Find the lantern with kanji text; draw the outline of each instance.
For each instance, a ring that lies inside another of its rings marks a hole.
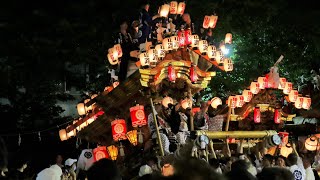
[[[231,33],[227,33],[225,36],[225,44],[231,44],[232,42],[232,34]]]
[[[260,123],[261,121],[261,114],[260,107],[255,107],[254,110],[254,123]]]
[[[224,63],[223,62],[223,52],[221,51],[216,51],[215,55],[215,59],[218,64]]]
[[[291,82],[287,82],[286,81],[285,86],[283,90],[283,93],[288,95],[291,91],[293,88],[293,84]]]
[[[179,41],[178,36],[171,36],[170,39],[171,37],[172,44],[172,48],[173,50],[177,50],[178,49],[180,44]]]
[[[279,89],[283,90],[285,87],[287,80],[286,82],[286,78],[279,78],[279,84],[278,89]]]
[[[192,43],[191,39],[192,33],[190,29],[187,29],[184,31],[185,35],[185,45],[190,45]]]
[[[171,1],[170,4],[170,14],[177,14],[178,10],[178,2],[176,1]]]
[[[191,35],[191,47],[196,48],[194,47],[199,47],[199,36],[197,35]]]
[[[252,82],[250,86],[250,90],[252,93],[253,94],[258,94],[260,90],[259,87],[259,83],[257,82]]]
[[[211,28],[215,28],[218,18],[218,16],[212,15],[211,17],[210,15],[210,19],[209,26]]]
[[[112,132],[113,137],[114,141],[118,141],[121,140],[126,139],[126,134],[127,130],[126,123],[124,119],[116,119],[111,122]]]
[[[203,28],[208,29],[209,28],[210,20],[210,16],[205,16],[203,22]]]
[[[259,85],[259,89],[265,89],[265,88],[267,84],[267,78],[265,77],[259,77],[258,80]]]
[[[209,45],[208,48],[207,54],[210,59],[215,58],[216,57],[215,52],[216,54],[216,47],[212,45]]]
[[[172,50],[173,49],[172,45],[173,46],[171,38],[165,38],[162,43],[165,50],[168,51]]]
[[[274,123],[276,124],[280,124],[281,120],[281,114],[280,109],[275,109],[274,112]]]
[[[289,101],[291,102],[295,102],[297,100],[298,96],[298,91],[296,90],[291,90],[291,91],[288,96],[289,97]]]
[[[122,49],[120,44],[115,44],[117,45],[113,45],[115,46],[113,47],[116,52],[117,52],[117,56],[118,58],[122,57],[123,53]]]
[[[158,58],[162,58],[165,57],[165,50],[162,44],[159,44],[155,46],[155,50],[157,51],[157,56]]]
[[[202,53],[206,53],[208,50],[208,42],[205,40],[200,40],[199,43],[199,51]]]
[[[154,64],[157,63],[158,58],[157,55],[157,50],[153,49],[149,49],[148,52],[148,56],[150,64]]]
[[[149,66],[150,64],[149,56],[148,53],[144,52],[145,53],[140,53],[139,57],[141,65],[142,66]]]
[[[295,108],[300,109],[302,108],[304,99],[303,97],[298,96],[295,102]]]
[[[244,98],[244,102],[250,102],[253,96],[252,92],[249,90],[244,90],[242,93],[242,94]]]
[[[178,5],[177,14],[183,15],[185,10],[186,5],[185,2],[180,2]]]
[[[137,105],[130,108],[130,114],[132,123],[132,127],[139,127],[143,126],[147,124],[147,121],[144,109],[144,106],[140,105]]]
[[[108,154],[106,146],[101,146],[99,147],[98,147],[94,149],[93,148],[94,161],[98,161],[102,159],[109,158],[109,154]]]
[[[245,102],[244,101],[244,96],[242,95],[236,95],[237,100],[236,105],[236,107],[242,107],[243,106]]]
[[[116,146],[112,145],[110,146],[108,146],[107,149],[109,155],[112,160],[115,161],[117,159],[118,153],[118,148]]]
[[[175,82],[176,78],[176,73],[174,68],[175,67],[170,64],[167,69],[168,69],[168,78],[170,82]]]
[[[184,30],[181,30],[179,31],[178,32],[179,46],[181,47],[186,45],[186,39]]]
[[[229,96],[227,103],[229,107],[234,108],[236,108],[237,102],[237,97],[235,96]]]
[[[304,97],[303,100],[302,108],[308,110],[310,108],[311,104],[311,98],[309,97]]]
[[[233,64],[231,59],[227,58],[225,58],[224,61],[224,69],[226,72],[234,70],[233,69]]]
[[[196,68],[193,64],[190,68],[190,74],[189,74],[191,82],[193,83],[198,81],[198,76],[196,70]]]

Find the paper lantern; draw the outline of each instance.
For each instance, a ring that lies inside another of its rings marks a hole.
[[[117,56],[118,58],[122,57],[123,53],[122,49],[120,44],[115,44],[117,45],[113,45],[115,46],[113,47],[116,52],[117,52]]]
[[[208,50],[208,42],[205,40],[200,40],[199,43],[199,49],[201,53],[206,53]]]
[[[218,97],[214,97],[211,101],[211,103],[210,103],[213,108],[215,109],[220,105],[222,105],[222,100]]]
[[[157,57],[161,58],[165,57],[165,50],[162,44],[159,44],[155,46],[155,50],[157,51]]]
[[[293,88],[293,86],[291,82],[286,82],[285,84],[285,88],[283,89],[283,93],[288,95],[291,91]]]
[[[231,44],[232,42],[232,34],[231,33],[227,33],[225,36],[225,44]]]
[[[116,81],[112,83],[113,87],[114,88],[115,88],[121,83],[118,81]]]
[[[228,72],[233,70],[233,64],[231,59],[227,58],[225,58],[224,61],[224,69],[227,73]]]
[[[237,104],[237,97],[235,96],[229,96],[227,104],[229,104],[227,105],[232,107],[230,108],[235,108]]]
[[[158,59],[157,54],[157,50],[153,49],[149,49],[148,52],[148,56],[150,64],[151,63],[157,63]]]
[[[171,1],[170,4],[170,14],[177,14],[178,10],[178,2],[176,1]]]
[[[281,155],[285,157],[289,157],[287,156],[293,152],[293,149],[290,143],[289,143],[287,144],[286,145],[281,147],[280,152]]]
[[[114,141],[118,141],[121,140],[126,139],[126,134],[127,130],[126,123],[124,119],[117,119],[111,122],[112,132],[113,137]]]
[[[185,45],[189,45],[193,42],[191,42],[191,37],[192,33],[190,29],[186,29],[185,31],[184,29],[185,37]]]
[[[66,129],[62,129],[60,130],[59,131],[59,136],[61,141],[64,141],[68,139],[68,138],[67,134]]]
[[[295,102],[297,100],[298,96],[298,91],[296,90],[291,90],[291,91],[288,96],[289,97],[289,101],[291,102]]]
[[[93,149],[94,161],[98,161],[105,158],[109,158],[109,154],[108,154],[106,146],[99,146],[101,147],[96,147],[98,148]]]
[[[168,51],[172,50],[173,49],[172,45],[173,46],[171,39],[172,38],[165,38],[162,43],[165,50]]]
[[[204,19],[203,24],[203,28],[208,29],[209,27],[210,20],[210,16],[205,16]]]
[[[277,134],[281,137],[281,141],[282,141],[280,145],[280,146],[284,146],[288,144],[289,140],[289,133],[287,132],[280,132]]]
[[[186,4],[184,2],[180,2],[178,5],[178,10],[177,14],[183,15],[185,10]]]
[[[257,82],[252,82],[250,86],[250,90],[252,93],[253,94],[258,94],[260,90],[259,87],[259,83]]]
[[[173,99],[170,97],[166,96],[164,99],[163,97],[162,104],[165,108],[168,108],[170,103],[172,106],[173,104]]]
[[[191,82],[193,83],[198,81],[198,76],[196,70],[196,68],[193,64],[190,68],[190,74],[189,74]]]
[[[67,127],[66,130],[67,136],[68,138],[73,137],[76,135],[76,129],[71,125]]]
[[[144,106],[140,105],[137,105],[130,108],[130,114],[132,123],[132,127],[139,127],[143,126],[147,124],[147,120],[144,109]]]
[[[260,107],[255,107],[254,110],[254,123],[260,123],[261,121],[261,116]]]
[[[140,53],[139,57],[141,65],[142,66],[149,66],[150,64],[149,57],[148,53],[144,52],[146,53]]]
[[[224,44],[221,44],[219,47],[219,48],[223,54],[228,54],[229,52],[229,48],[228,50]]]
[[[175,82],[176,78],[176,73],[174,67],[170,64],[168,67],[168,77],[169,81],[174,82]]]
[[[87,111],[86,112],[85,104],[83,103],[78,103],[77,105],[77,109],[78,113],[80,116],[85,115]]]
[[[132,130],[128,132],[127,131],[126,137],[127,135],[127,138],[130,142],[132,145],[136,146],[138,141],[137,138],[137,130]]]
[[[178,36],[171,36],[170,38],[172,42],[172,48],[173,50],[177,50],[178,49],[180,44],[179,41]]]
[[[166,4],[165,4],[161,6],[160,11],[160,16],[163,17],[167,17],[169,13],[170,9],[170,5]]]
[[[265,77],[259,77],[258,80],[259,85],[259,89],[265,89],[265,88],[267,84],[267,78]]]
[[[279,84],[278,89],[279,89],[283,90],[285,87],[286,82],[286,78],[279,78]]]
[[[112,160],[116,160],[118,155],[118,148],[116,146],[112,145],[110,146],[108,146],[107,149],[109,155]]]
[[[215,59],[218,64],[224,63],[223,62],[223,52],[221,51],[216,51],[215,55]]]
[[[244,102],[250,102],[253,96],[252,92],[249,90],[244,90],[242,94],[244,98]]]
[[[90,99],[85,99],[84,102],[86,109],[87,113],[88,111],[92,111],[92,105],[86,105],[92,100]]]
[[[274,123],[276,124],[280,124],[281,120],[281,114],[280,109],[275,109],[274,112]]]
[[[91,124],[91,122],[92,124],[95,119],[96,118],[92,117],[88,119],[87,119],[86,123],[87,121],[87,125]]]
[[[191,47],[195,48],[193,47],[199,47],[199,36],[197,35],[191,35]]]
[[[185,99],[181,101],[181,105],[183,109],[186,109],[191,108],[191,104],[192,105],[189,99]]]
[[[108,92],[110,92],[115,88],[113,86],[106,86],[104,90],[104,91]]]
[[[244,96],[242,95],[236,95],[237,100],[236,103],[236,107],[242,107],[243,106],[245,102],[244,101]]]
[[[209,26],[211,28],[215,28],[218,18],[218,16],[212,15],[211,17],[210,15],[210,19]]]
[[[311,104],[311,98],[309,97],[304,97],[303,100],[302,108],[308,110],[310,108]]]
[[[179,31],[178,32],[179,46],[181,47],[186,45],[185,39],[186,41],[184,30],[181,30]]]
[[[211,59],[216,57],[215,52],[216,54],[216,47],[211,45],[210,45],[209,44],[207,54],[210,59]]]
[[[97,94],[93,94],[92,96],[91,94],[91,99],[93,99],[97,97],[99,95]]]
[[[316,151],[319,144],[318,139],[317,137],[313,136],[308,138],[307,138],[305,142],[305,148],[310,151]]]
[[[166,176],[165,177],[169,176],[173,176],[174,174],[174,167],[170,164],[164,164],[162,168],[161,167],[161,172],[162,176]]]
[[[304,99],[303,97],[298,97],[296,101],[295,102],[295,108],[300,109],[302,108]]]

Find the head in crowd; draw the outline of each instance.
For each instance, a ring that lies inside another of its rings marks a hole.
[[[58,166],[62,167],[63,165],[63,159],[62,155],[58,154],[56,157],[55,162]]]
[[[260,180],[294,180],[294,176],[293,175],[288,169],[276,167],[272,167],[268,168],[265,168],[257,175],[257,179]]]
[[[6,146],[4,141],[0,136],[0,174],[1,172],[0,177],[3,175],[4,175],[4,171],[6,170],[7,166],[7,155],[8,155]]]
[[[262,165],[264,168],[267,167],[271,167],[273,163],[274,158],[273,157],[273,156],[269,154],[265,154],[262,160]]]
[[[75,171],[76,170],[76,166],[77,160],[75,159],[68,158],[65,162],[65,167],[67,170],[68,171]]]
[[[144,1],[141,5],[141,9],[146,10],[148,13],[150,6],[150,4],[146,1]]]
[[[182,17],[183,21],[189,24],[190,22],[191,24],[191,18],[189,13],[184,13]]]
[[[236,162],[232,163],[231,167],[231,171],[227,173],[226,174],[227,179],[232,180],[236,179],[247,180],[254,180],[255,178],[252,174],[248,172],[249,164],[244,160],[237,160]]]
[[[210,166],[214,168],[215,169],[219,168],[220,166],[219,160],[215,158],[211,158],[210,160],[209,158],[209,162]]]
[[[128,23],[126,21],[122,21],[120,24],[120,30],[122,31],[126,31],[128,28]]]
[[[277,157],[276,164],[278,167],[286,167],[286,158],[283,156],[281,155]]]
[[[292,166],[297,164],[297,160],[298,158],[296,154],[292,153],[288,155],[287,160],[288,166]]]
[[[232,163],[231,167],[231,171],[239,170],[243,170],[247,171],[247,170],[249,167],[248,163],[244,160],[239,160],[235,161],[234,163]]]
[[[120,174],[120,172],[116,165],[112,160],[106,159],[101,159],[93,164],[91,168],[89,169],[87,174],[88,180],[121,180],[122,178]]]

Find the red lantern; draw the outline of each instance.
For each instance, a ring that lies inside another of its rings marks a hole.
[[[190,79],[192,83],[196,82],[198,79],[197,73],[194,65],[192,65],[190,69]]]
[[[210,17],[211,16],[205,16],[204,19],[203,24],[203,28],[207,29],[208,27],[209,29]]]
[[[109,155],[107,151],[106,146],[102,146],[98,147],[94,149],[93,150],[94,157],[94,161],[99,161],[100,159],[109,158]]]
[[[132,127],[139,127],[143,126],[147,124],[147,121],[144,109],[144,106],[140,105],[136,105],[138,106],[131,107],[130,110],[130,114],[132,123]]]
[[[196,113],[201,111],[200,107],[194,107],[196,108],[192,108],[192,114],[195,115]]]
[[[275,109],[274,114],[274,123],[276,124],[280,124],[281,118],[281,114],[280,109]]]
[[[191,36],[192,34],[190,29],[188,29],[184,31],[185,33],[185,45],[190,45],[192,43],[191,38]]]
[[[186,36],[184,35],[186,35],[184,30],[180,30],[182,31],[178,31],[179,46],[182,47],[180,46],[185,46],[186,44]]]
[[[260,107],[255,107],[254,112],[254,123],[260,123],[261,121],[261,116]]]
[[[126,134],[127,130],[126,123],[124,119],[118,119],[116,120],[115,120],[111,122],[112,132],[113,137],[114,141],[118,141],[124,139],[126,139]]]
[[[168,75],[169,81],[174,82],[175,82],[176,78],[176,75],[174,67],[170,64],[168,67]]]

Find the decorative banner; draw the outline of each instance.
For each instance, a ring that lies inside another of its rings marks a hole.
[[[274,123],[276,124],[280,124],[281,120],[281,114],[280,109],[275,109],[274,116]]]
[[[93,151],[94,157],[94,161],[99,161],[100,159],[109,158],[109,155],[107,151],[106,146],[102,146],[95,148]]]
[[[278,134],[281,138],[282,140],[282,144],[281,142],[280,146],[286,146],[288,144],[289,138],[289,133],[287,132],[279,132]]]
[[[124,119],[118,119],[116,120],[115,120],[111,122],[112,132],[113,137],[114,141],[118,141],[124,139],[126,139],[126,134],[127,130],[126,123]]]
[[[130,110],[130,114],[132,123],[132,127],[139,127],[143,126],[147,124],[147,121],[144,109],[144,106],[140,105],[136,105],[138,106],[131,107]]]
[[[254,112],[254,123],[261,123],[261,116],[260,107],[255,107]]]

